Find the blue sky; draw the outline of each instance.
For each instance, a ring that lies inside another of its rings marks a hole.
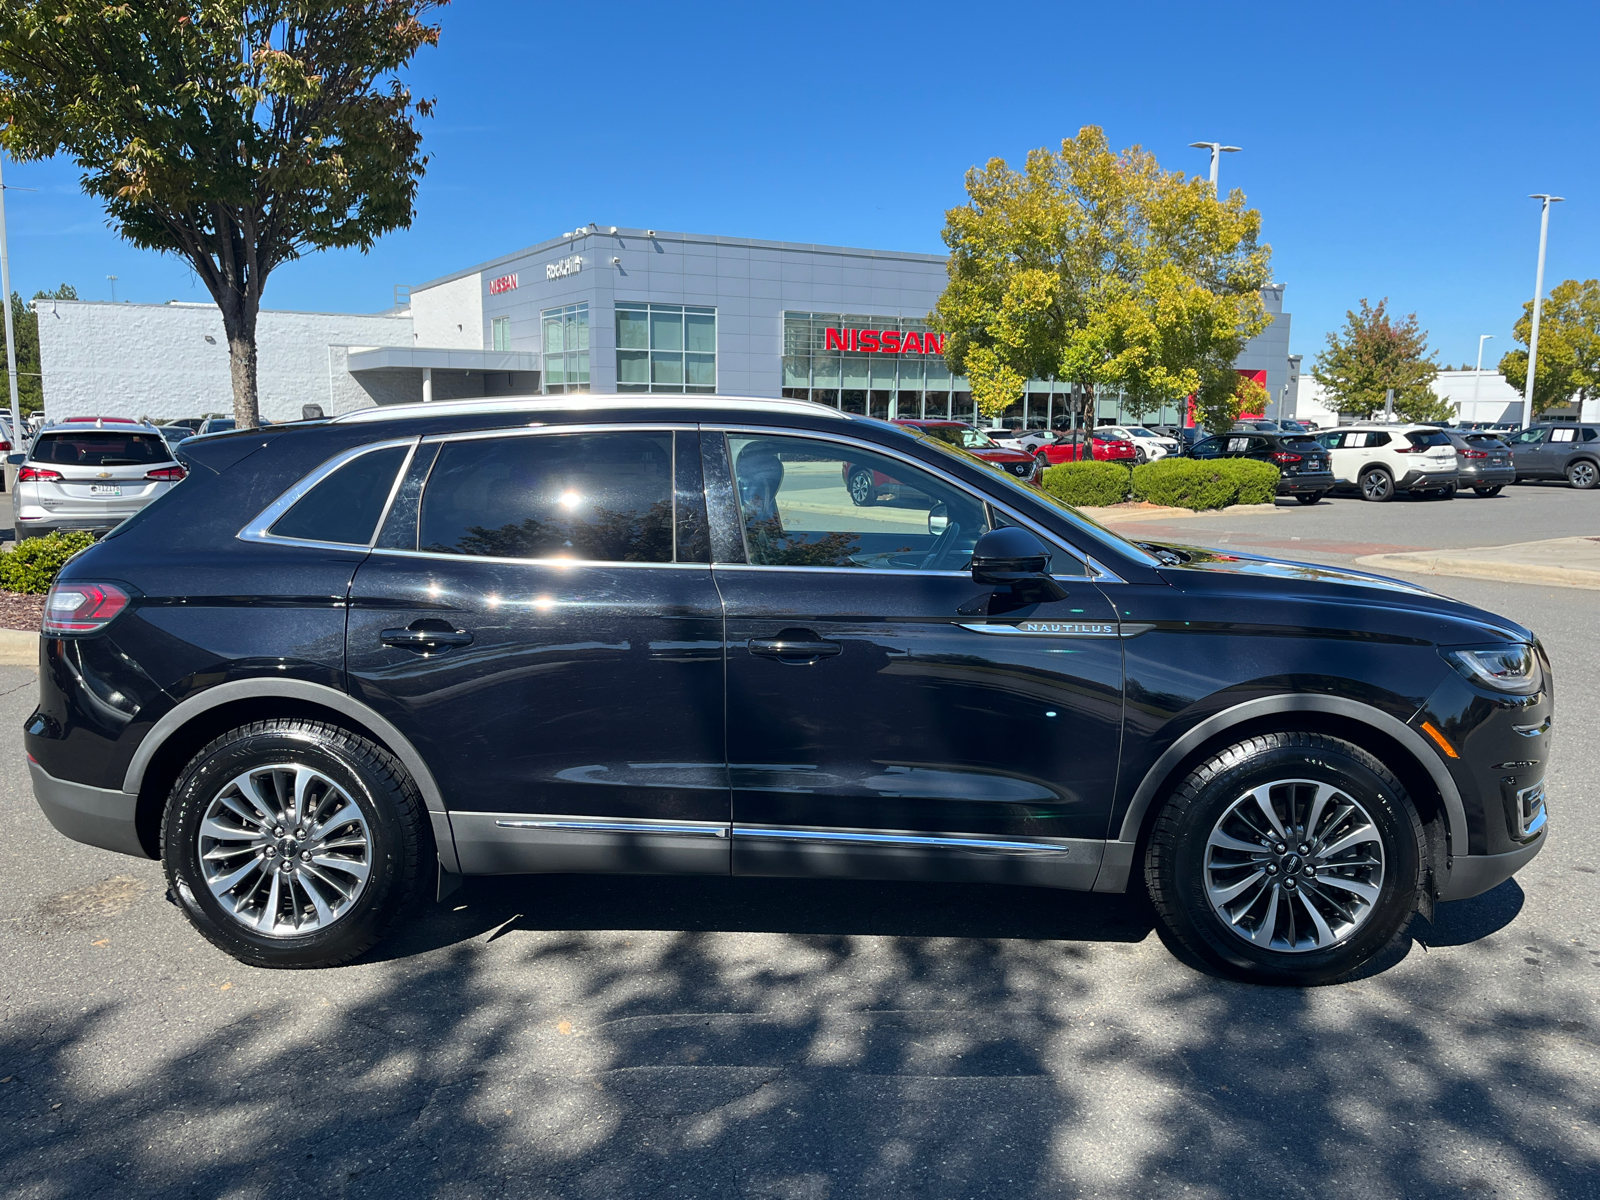
[[[1293,322],[1293,350],[1311,357],[1362,296],[1418,315],[1445,362],[1470,361],[1480,333],[1494,333],[1486,363],[1510,347],[1510,326],[1532,292],[1538,229],[1536,191],[1569,197],[1553,214],[1546,284],[1600,274],[1600,154],[1596,154],[1597,74],[1593,67],[1600,6],[1574,3],[1192,4],[657,4],[559,5],[461,0],[443,11],[441,45],[418,56],[411,82],[440,103],[424,130],[431,164],[412,229],[386,236],[370,254],[326,253],[281,267],[267,283],[267,307],[368,312],[388,307],[395,283],[416,284],[589,222],[939,253],[943,210],[962,201],[965,170],[996,155],[1013,161],[1090,123],[1102,125],[1115,145],[1143,144],[1169,168],[1203,172],[1207,159],[1188,142],[1219,139],[1245,148],[1223,159],[1222,179],[1260,209]],[[66,280],[88,298],[109,298],[112,273],[120,300],[207,299],[180,262],[123,244],[77,187],[74,167],[61,161],[7,166],[8,197],[14,288],[28,293]]]

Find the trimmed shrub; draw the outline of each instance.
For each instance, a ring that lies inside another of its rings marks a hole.
[[[1280,473],[1273,465],[1246,459],[1206,459],[1168,458],[1136,467],[1132,473],[1132,493],[1134,498],[1156,504],[1200,511],[1222,508],[1237,503],[1268,503],[1275,495]]]
[[[1042,475],[1041,486],[1049,494],[1072,506],[1108,506],[1126,501],[1130,490],[1130,471],[1118,463],[1091,460],[1061,464],[1047,468]]]
[[[43,537],[23,539],[11,552],[0,555],[0,587],[16,592],[35,593],[46,592],[58,573],[73,556],[94,544],[93,536],[85,531],[51,533]]]

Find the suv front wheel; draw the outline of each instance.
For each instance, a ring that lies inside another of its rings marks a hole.
[[[1392,475],[1383,467],[1372,467],[1363,472],[1359,479],[1359,486],[1363,499],[1374,502],[1386,502],[1392,499],[1395,493],[1395,487]]]
[[[1278,733],[1251,737],[1214,755],[1185,778],[1158,817],[1148,843],[1144,871],[1149,892],[1166,930],[1182,949],[1224,973],[1264,983],[1315,984],[1348,975],[1384,951],[1403,933],[1417,907],[1425,857],[1423,829],[1400,781],[1374,757],[1349,742],[1317,733]]]
[[[241,961],[261,967],[337,966],[368,950],[419,899],[432,845],[421,797],[403,765],[381,746],[338,726],[302,719],[261,721],[231,730],[204,747],[186,766],[169,798],[162,829],[163,858],[170,888],[192,923],[208,940]]]

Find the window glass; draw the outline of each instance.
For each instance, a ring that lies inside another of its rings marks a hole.
[[[714,353],[716,348],[715,339],[715,315],[695,312],[686,312],[684,322],[684,350],[695,352]]]
[[[625,309],[619,305],[616,311],[617,345],[619,349],[630,349],[647,350],[649,346],[647,309]]]
[[[1594,429],[1589,427],[1582,428],[1582,440],[1586,442],[1593,441],[1600,437],[1600,433]]]
[[[665,306],[652,306],[650,314],[650,332],[652,348],[659,350],[683,350],[683,319],[681,311],[664,311]]]
[[[852,567],[886,570],[967,571],[976,540],[990,528],[986,503],[926,472],[887,456],[834,443],[794,437],[729,436],[729,444],[743,521],[747,561],[755,565],[805,567]]]
[[[1516,444],[1523,445],[1535,444],[1541,442],[1546,431],[1542,428],[1531,428],[1522,431],[1515,436],[1514,440]]]
[[[923,432],[928,436],[950,445],[969,450],[987,450],[1000,448],[987,434],[963,425],[937,425],[924,427]]]
[[[543,390],[547,393],[587,391],[589,383],[589,311],[587,302],[541,311],[541,318],[544,361]]]
[[[542,558],[626,562],[668,562],[672,560],[672,433],[619,431],[478,439],[443,443],[424,492],[420,515],[419,547],[430,552],[510,558]]]
[[[622,301],[616,305],[618,391],[634,391],[714,393],[716,389],[716,312],[715,308]],[[797,382],[785,382],[785,387],[806,388],[803,364]]]
[[[1223,454],[1225,442],[1223,438],[1206,438],[1195,444],[1191,451],[1192,456],[1199,458],[1214,458]]]
[[[509,351],[511,347],[509,331],[510,321],[509,317],[497,317],[492,320],[492,346],[495,351]]]
[[[1333,433],[1321,435],[1317,440],[1321,445],[1328,449],[1341,448],[1345,434]]]
[[[1576,439],[1576,429],[1572,428],[1556,428],[1551,431],[1550,440],[1553,443],[1563,443],[1574,442]]]
[[[648,390],[649,380],[649,357],[647,351],[618,351],[618,385],[620,390],[635,391]]]
[[[163,438],[158,434],[123,433],[108,431],[57,432],[40,435],[30,455],[33,462],[90,467],[127,466],[168,462],[172,460],[171,452]]]
[[[1253,439],[1246,437],[1229,437],[1226,442],[1225,453],[1230,454],[1240,454],[1248,450]]]
[[[1442,431],[1431,432],[1413,431],[1404,435],[1413,447],[1433,447],[1450,445],[1450,440],[1447,434]]]
[[[365,453],[347,463],[322,480],[276,521],[269,531],[274,536],[364,546],[369,543],[386,504],[397,472],[406,454],[406,447],[394,447]]]

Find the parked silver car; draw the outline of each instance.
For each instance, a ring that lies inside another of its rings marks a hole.
[[[105,533],[182,480],[187,474],[156,427],[127,419],[88,418],[48,425],[39,433],[18,472],[13,504],[14,527],[18,541],[65,529]]]

